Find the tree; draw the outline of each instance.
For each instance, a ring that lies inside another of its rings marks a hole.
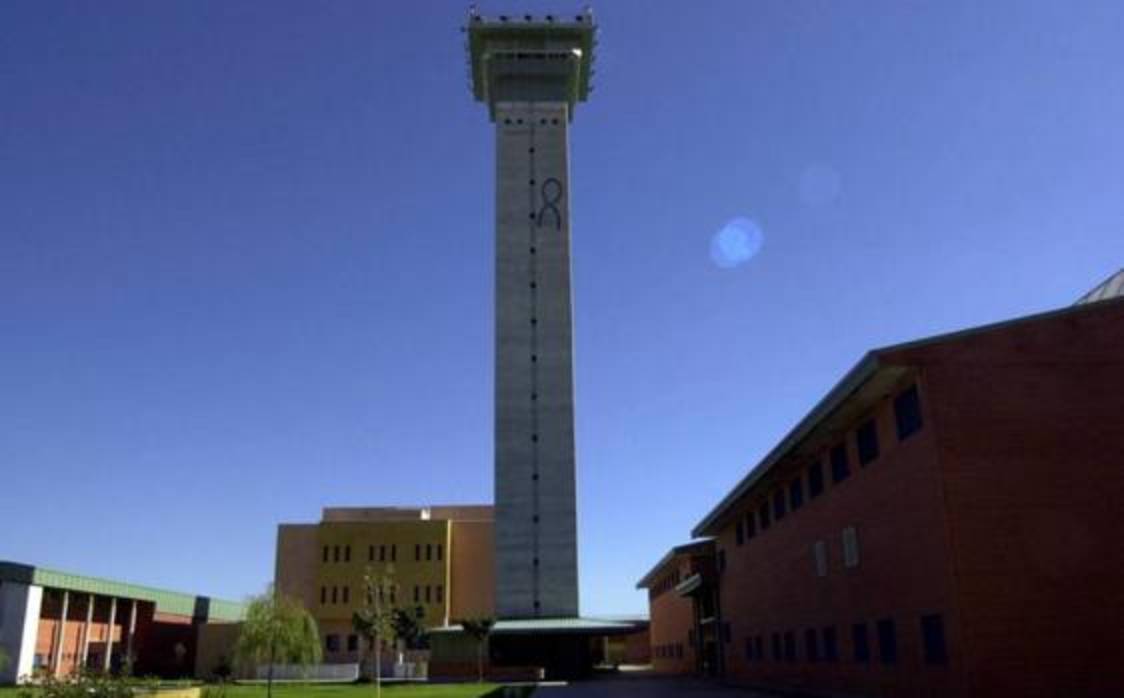
[[[485,643],[492,631],[495,621],[493,618],[478,618],[458,621],[465,633],[476,641],[477,647],[478,681],[483,682],[483,650]]]
[[[397,595],[392,593],[393,583],[390,574],[377,577],[369,566],[364,573],[364,585],[363,606],[354,612],[352,618],[352,625],[357,634],[367,640],[367,645],[374,655],[374,680],[376,687],[376,697],[381,698],[381,643],[394,640],[396,633],[395,619],[397,614],[394,608],[385,604],[385,597],[389,594],[392,598]],[[391,575],[394,569],[388,566],[388,571]]]
[[[297,664],[304,666],[319,662],[321,658],[321,648],[318,628],[314,619],[299,601],[275,591],[271,587],[263,594],[250,600],[247,607],[246,616],[235,645],[235,654],[241,663],[255,667],[264,661],[268,662],[267,683],[267,697],[271,698],[275,663],[280,662]]]
[[[396,638],[402,641],[407,649],[421,649],[425,629],[421,621],[424,617],[424,609],[420,605],[412,609],[395,608],[393,612],[393,624]]]
[[[10,661],[8,654],[4,646],[0,645],[0,672],[5,671]]]

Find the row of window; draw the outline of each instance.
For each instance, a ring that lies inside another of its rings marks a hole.
[[[856,568],[859,564],[859,546],[857,529],[853,526],[842,529],[841,539],[843,554],[843,564],[845,568]],[[816,576],[823,577],[827,576],[828,568],[828,552],[826,540],[818,540],[812,546],[812,554]]]
[[[424,597],[424,603],[444,603],[444,590],[443,585],[413,585],[413,599],[415,603],[421,603]],[[320,605],[337,604],[350,604],[350,588],[346,586],[321,586]],[[391,604],[397,603],[397,585],[391,585],[388,589],[378,588],[379,603],[385,603],[388,597]],[[367,600],[372,603],[373,598]]]
[[[367,562],[379,562],[397,562],[397,544],[381,544],[377,546],[372,544],[368,546]],[[347,563],[351,562],[351,545],[324,545],[322,551],[322,562],[342,562]],[[443,543],[435,544],[415,544],[414,561],[420,561],[439,561],[443,561]]]
[[[680,571],[677,569],[666,575],[650,588],[649,593],[650,598],[655,598],[660,596],[670,590],[675,588],[681,582]]]
[[[808,466],[804,475],[798,475],[790,482],[777,488],[735,525],[735,543],[740,546],[785,517],[788,513],[798,511],[809,500],[816,498],[824,492],[824,474],[822,461],[817,460]],[[920,400],[916,384],[912,384],[895,397],[893,404],[898,441],[906,439],[921,429],[922,423]],[[860,466],[864,467],[878,458],[880,452],[877,422],[873,416],[855,429],[856,448]],[[845,440],[831,448],[828,457],[832,485],[838,485],[848,478],[851,470]],[[724,556],[719,554],[719,568],[724,567]]]
[[[833,663],[841,660],[838,634],[835,625],[820,628],[808,628],[803,631],[802,653],[798,647],[798,639],[795,631],[771,632],[768,655],[766,651],[765,635],[747,636],[744,643],[744,656],[747,661],[758,662],[771,660],[777,662],[797,662],[801,657],[808,663],[822,662]],[[877,645],[872,648],[869,623],[863,622],[851,625],[851,651],[849,659],[855,663],[870,663],[876,651],[878,662],[890,666],[898,662],[898,645],[896,625],[893,619],[885,618],[874,622],[874,639]],[[928,665],[944,665],[949,661],[942,614],[927,614],[920,617],[920,632],[922,643],[922,659]],[[724,634],[728,634],[728,624],[724,629]]]
[[[653,652],[656,658],[667,659],[682,659],[684,656],[684,647],[683,643],[671,643],[667,644],[659,645],[653,647]]]
[[[341,648],[340,636],[335,634],[329,634],[325,636],[325,650],[328,652],[339,652]],[[355,634],[346,635],[346,644],[348,652],[356,652],[359,648],[359,637]]]

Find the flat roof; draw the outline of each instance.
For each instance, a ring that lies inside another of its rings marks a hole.
[[[660,571],[677,556],[687,554],[712,550],[714,545],[714,538],[706,538],[673,547],[635,584],[637,589],[647,588]]]
[[[613,620],[594,618],[549,618],[497,620],[490,632],[494,635],[554,634],[629,634],[647,625],[648,620]],[[439,633],[454,633],[463,631],[462,625],[457,624],[432,629],[428,632]]]
[[[242,603],[202,596],[193,595],[156,588],[55,570],[16,562],[0,560],[0,581],[33,585],[76,592],[153,602],[158,612],[184,616],[205,620],[238,621],[244,617],[246,607]]]

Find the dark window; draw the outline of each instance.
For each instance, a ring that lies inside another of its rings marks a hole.
[[[726,556],[724,550],[717,550],[717,565],[719,573],[724,572],[726,566]]]
[[[745,655],[745,659],[751,661],[754,659],[754,648],[752,638],[746,636],[744,643],[745,646],[744,651]]]
[[[340,546],[336,545],[337,546],[333,546],[333,562],[339,562],[340,558]]]
[[[741,546],[744,542],[744,536],[743,521],[739,519],[736,524],[735,533],[736,545]]]
[[[438,584],[435,589],[437,603],[444,603],[444,599],[443,586]]]
[[[351,556],[351,548],[348,544],[345,548],[345,556],[344,558],[345,562],[350,562]]]
[[[942,616],[938,614],[921,615],[921,628],[923,643],[924,659],[927,664],[945,664],[948,660],[944,629]]]
[[[431,587],[428,585],[426,585],[425,590],[425,603],[431,603],[432,599],[431,598]]]
[[[416,543],[415,548],[415,561],[420,561],[421,559],[421,545]]]
[[[822,494],[824,485],[822,464],[819,460],[808,466],[808,491],[809,499],[812,499]]]
[[[810,628],[805,630],[805,651],[807,662],[817,662],[819,659],[819,651],[817,633],[816,629]]]
[[[755,653],[758,659],[760,660],[764,659],[763,644],[763,636],[759,635],[755,639]]]
[[[427,561],[432,561],[433,549],[431,544],[426,544],[425,552],[425,556]]]
[[[438,561],[443,560],[443,544],[438,543],[436,547],[436,557]]]
[[[396,544],[392,544],[390,549],[391,553],[391,554],[390,558],[392,562],[397,560],[396,559]]]
[[[894,623],[892,619],[882,619],[877,622],[877,631],[879,646],[879,655],[880,661],[884,664],[894,664],[897,660],[897,655],[896,636]]]
[[[321,588],[321,604],[327,604],[327,587],[323,586]]]
[[[333,604],[338,603],[338,588],[334,586],[332,587],[331,602]]]
[[[836,629],[834,626],[824,627],[822,632],[823,636],[823,659],[828,662],[834,662],[838,660],[838,647]]]
[[[375,557],[375,549],[374,545],[370,545],[368,551],[368,562],[374,561]]]
[[[688,645],[693,648],[695,645],[695,631],[691,628],[688,632]]]
[[[416,604],[420,601],[420,587],[416,584],[413,589],[413,599]]]
[[[863,623],[852,625],[852,639],[854,659],[857,662],[870,662],[870,649],[867,625]]]
[[[782,645],[780,633],[773,633],[771,637],[772,651],[773,661],[779,661],[782,659]]]
[[[791,631],[784,633],[784,648],[785,660],[791,662],[796,661],[797,656],[795,634]]]
[[[856,437],[858,456],[860,465],[865,466],[877,458],[879,454],[879,448],[876,419],[872,418],[858,427],[856,431]]]
[[[798,477],[790,483],[789,488],[790,510],[795,511],[802,507],[804,499],[803,481]]]
[[[922,428],[921,408],[916,383],[898,395],[894,400],[894,409],[898,440],[903,440]]]
[[[747,540],[753,538],[756,533],[756,521],[754,513],[751,510],[744,519],[745,536]]]
[[[340,645],[340,640],[338,635],[330,634],[325,637],[325,647],[328,652],[338,652]]]
[[[845,444],[841,443],[831,449],[830,455],[831,471],[833,483],[839,483],[846,479],[849,475],[849,467],[847,453]]]
[[[347,638],[347,650],[350,652],[354,652],[358,650],[358,636],[354,634],[350,634]]]
[[[766,503],[761,505],[758,511],[759,527],[762,532],[768,529],[770,525],[770,512],[768,503]]]
[[[783,487],[776,490],[773,497],[773,504],[774,518],[778,521],[784,517],[786,513],[786,493]]]
[[[345,585],[342,589],[342,602],[345,604],[349,603],[349,587]]]
[[[323,557],[322,561],[324,562],[328,562],[329,560],[329,546],[324,546],[323,549]]]
[[[680,659],[683,658],[683,647],[682,643],[676,643],[676,657]]]

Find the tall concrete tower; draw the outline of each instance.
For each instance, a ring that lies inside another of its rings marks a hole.
[[[578,597],[571,276],[570,269],[570,202],[568,133],[576,104],[589,96],[595,30],[591,12],[573,16],[501,16],[488,19],[471,10],[466,29],[472,87],[475,98],[485,103],[496,130],[496,230],[495,479],[496,613],[502,619],[578,616]]]

